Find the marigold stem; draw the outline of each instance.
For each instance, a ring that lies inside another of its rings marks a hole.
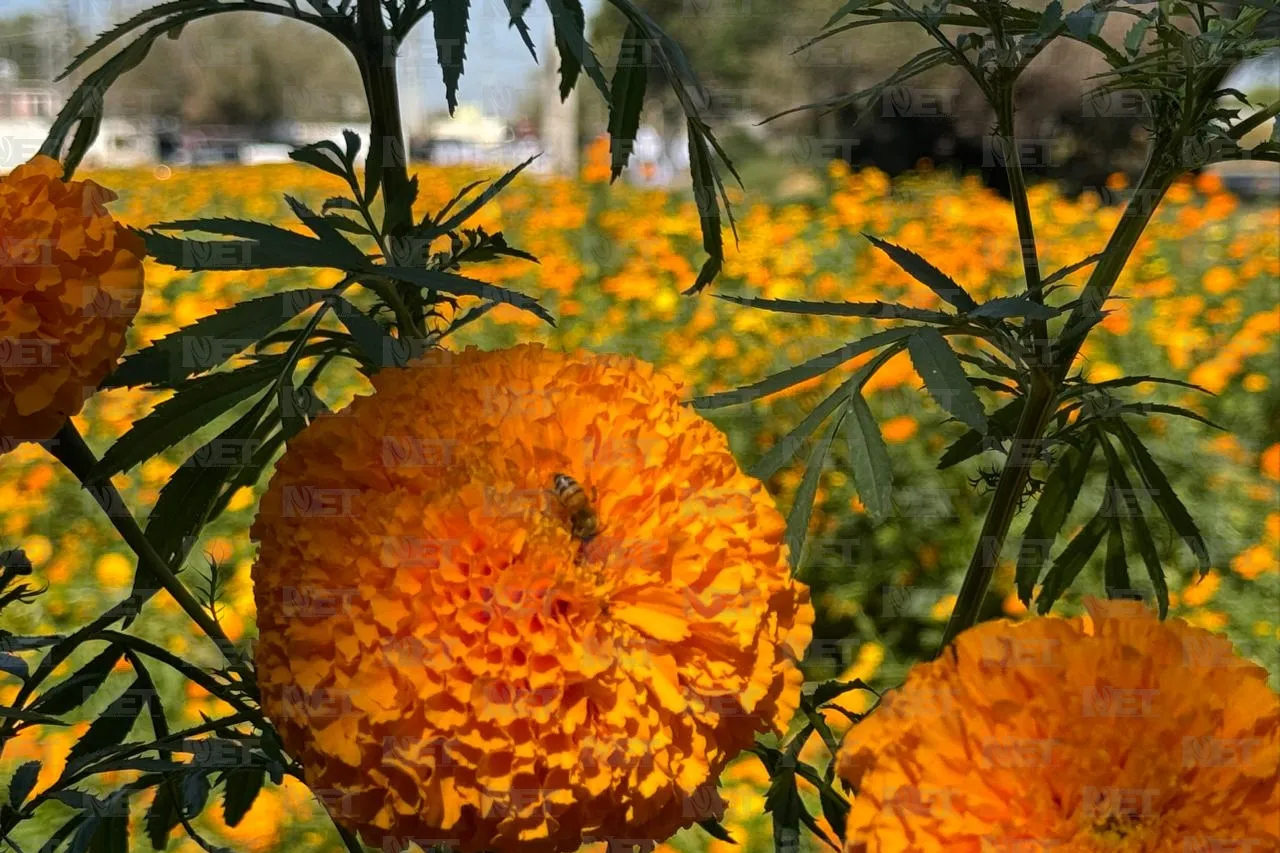
[[[119,492],[109,480],[102,480],[89,491],[127,545],[133,550],[139,561],[139,567],[148,569],[180,606],[215,643],[226,659],[248,684],[254,684],[253,672],[240,652],[214,619],[200,604],[156,550],[128,508]],[[99,461],[69,418],[48,446],[49,451],[87,488],[88,477]],[[158,590],[145,590],[139,600],[139,605]]]

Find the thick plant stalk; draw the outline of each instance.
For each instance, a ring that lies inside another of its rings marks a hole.
[[[380,163],[384,205],[383,233],[391,238],[404,230],[412,221],[406,146],[400,109],[397,76],[397,42],[394,34],[387,30],[379,0],[359,0],[358,15],[362,48],[355,53],[361,73],[370,114],[370,149],[367,167]]]
[[[940,647],[945,648],[960,633],[976,623],[1009,532],[1012,521],[1018,510],[1039,445],[1073,361],[1088,333],[1065,342],[1060,336],[1055,342],[1058,346],[1048,371],[1035,370],[1030,394],[1011,444],[1010,454],[1002,471]],[[1067,320],[1065,328],[1074,328],[1097,317],[1171,182],[1171,177],[1154,167],[1162,160],[1157,150],[1149,159],[1147,167],[1108,242],[1102,257],[1082,291],[1080,303]]]

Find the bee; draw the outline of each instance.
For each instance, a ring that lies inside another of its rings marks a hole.
[[[563,473],[555,473],[553,477],[551,493],[568,514],[571,534],[585,545],[599,533],[601,528],[599,518],[583,487],[573,478]]]

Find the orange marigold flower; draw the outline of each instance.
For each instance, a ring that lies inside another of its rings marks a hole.
[[[68,418],[80,412],[85,400],[112,369],[125,346],[125,334],[141,303],[144,247],[141,238],[114,222],[103,205],[117,196],[91,181],[61,181],[62,168],[56,160],[40,155],[0,179],[0,233],[3,237],[0,268],[0,434],[7,439],[40,440],[51,438]]]
[[[838,755],[839,773],[857,789],[848,824],[846,850],[850,853],[887,853],[1006,849],[1063,853],[1175,853],[1224,845],[1276,850],[1280,837],[1280,698],[1268,687],[1266,670],[1236,655],[1229,640],[1174,619],[1162,622],[1139,603],[1094,601],[1086,618],[988,622],[963,633],[939,659],[913,668],[902,688],[888,693],[882,706],[851,730]]]
[[[375,395],[356,399],[345,411],[314,423],[289,445],[264,496],[251,533],[261,546],[253,573],[260,634],[257,661],[265,708],[306,768],[307,782],[337,797],[336,816],[376,844],[386,837],[449,840],[458,851],[569,851],[591,838],[662,838],[724,808],[714,788],[721,769],[762,730],[782,731],[798,705],[802,676],[796,665],[809,641],[813,618],[807,588],[791,579],[783,543],[784,524],[764,486],[740,472],[723,434],[683,404],[683,387],[642,361],[616,356],[558,353],[534,344],[497,351],[466,350],[375,375]],[[582,523],[552,489],[557,472],[575,478],[597,515],[600,532],[584,541]]]

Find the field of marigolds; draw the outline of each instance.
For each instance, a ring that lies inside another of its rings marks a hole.
[[[1174,186],[1124,274],[1104,326],[1083,351],[1080,367],[1095,382],[1125,373],[1176,377],[1206,387],[1215,397],[1164,387],[1160,399],[1192,408],[1227,432],[1184,419],[1147,418],[1140,426],[1208,538],[1214,567],[1197,581],[1191,556],[1163,524],[1154,527],[1170,580],[1172,615],[1228,636],[1242,653],[1280,674],[1280,210],[1241,202],[1206,175]],[[863,320],[765,313],[679,292],[695,279],[700,240],[696,210],[685,192],[607,186],[608,168],[592,162],[577,181],[523,176],[482,211],[477,222],[542,261],[501,260],[471,272],[539,297],[559,319],[554,330],[522,312],[496,310],[466,331],[466,342],[491,347],[539,338],[552,347],[628,353],[659,364],[700,394],[735,387],[849,341]],[[861,678],[878,687],[899,683],[910,665],[936,649],[981,521],[990,467],[977,460],[938,471],[939,451],[964,431],[922,393],[905,351],[876,373],[866,390],[897,471],[893,516],[875,525],[865,514],[848,477],[847,449],[837,441],[821,481],[801,578],[812,586],[818,622],[805,666],[808,678]],[[892,182],[876,171],[852,172],[836,164],[801,202],[769,203],[744,199],[739,208],[739,241],[712,292],[833,300],[889,300],[930,307],[937,298],[860,237],[866,231],[927,255],[977,297],[1011,292],[1022,273],[1010,206],[974,181],[923,173]],[[87,496],[38,446],[26,444],[5,455],[0,522],[7,545],[24,548],[49,592],[21,613],[29,630],[60,631],[82,623],[127,592],[135,564]],[[342,187],[302,165],[86,173],[120,193],[113,214],[137,227],[199,215],[289,221],[283,191],[315,207]],[[297,271],[188,274],[149,264],[146,294],[129,342],[132,350],[237,300],[330,277]],[[310,791],[291,781],[265,791],[234,829],[211,807],[199,817],[210,836],[240,851],[333,849],[332,829]],[[249,644],[256,634],[248,528],[260,493],[244,487],[195,551],[185,571],[204,576],[213,560],[227,572],[217,619],[232,639]],[[1120,212],[1091,193],[1070,201],[1044,185],[1031,191],[1044,269],[1057,269],[1099,249]],[[782,394],[713,414],[748,467],[848,374],[840,370]],[[748,755],[727,768],[725,825],[740,847],[688,829],[660,850],[772,850],[760,762]],[[154,392],[114,390],[94,397],[75,423],[99,452],[163,398]],[[32,728],[5,749],[4,765],[41,758],[41,786],[52,780],[82,728]],[[152,639],[204,666],[218,665],[209,644],[189,642],[188,620],[163,592],[147,607],[161,615],[138,624]],[[114,479],[132,506],[144,509],[194,446],[187,443]],[[421,167],[419,211],[439,209],[465,183],[497,172]],[[189,724],[221,711],[196,685],[175,681],[159,685]],[[784,511],[800,482],[803,453],[768,484]],[[1007,616],[1021,618],[1011,561],[996,576]],[[335,409],[362,390],[354,379],[319,391]],[[1079,502],[1063,533],[1072,533],[1098,499],[1100,481]],[[1091,564],[1076,590],[1101,595],[1101,571]],[[864,692],[843,697],[853,711],[865,710]],[[1079,591],[1057,609],[1079,612]],[[833,713],[828,721],[839,733],[849,721]]]

